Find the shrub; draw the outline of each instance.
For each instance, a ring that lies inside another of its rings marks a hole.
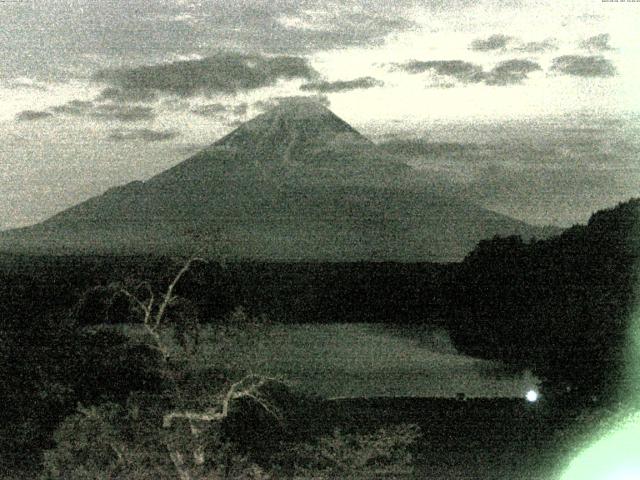
[[[45,452],[42,480],[80,480],[93,479],[97,480],[119,478],[135,479],[158,478],[171,478],[173,467],[158,441],[160,433],[158,427],[161,415],[157,410],[154,414],[148,410],[141,414],[138,405],[123,406],[115,403],[105,403],[98,406],[79,409],[78,413],[69,416],[63,421],[54,434],[55,448]]]
[[[111,328],[99,327],[94,329],[81,331],[76,342],[74,372],[74,389],[76,393],[75,400],[85,405],[95,404],[106,400],[120,402],[125,401],[131,392],[139,391],[152,392],[160,392],[165,385],[161,370],[161,355],[146,344],[130,341],[125,335]]]
[[[279,456],[281,473],[286,473],[296,478],[332,479],[337,478],[386,478],[405,477],[415,474],[412,451],[419,436],[419,429],[416,425],[405,424],[382,428],[373,433],[346,433],[336,429],[332,435],[320,437],[317,441],[293,445]]]

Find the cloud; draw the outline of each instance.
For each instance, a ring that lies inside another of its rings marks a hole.
[[[87,114],[94,106],[94,103],[91,101],[87,101],[73,100],[61,105],[55,106],[50,109],[54,113],[70,115],[74,115],[78,116]]]
[[[495,66],[492,70],[485,75],[485,83],[489,85],[507,85],[520,83],[527,78],[529,73],[536,71],[543,70],[538,63],[532,61],[520,59],[513,59],[501,62]]]
[[[221,103],[212,103],[204,105],[195,108],[190,111],[198,115],[209,117],[212,116],[216,116],[228,111],[229,107]]]
[[[52,117],[52,115],[50,112],[42,111],[29,110],[25,110],[18,113],[15,118],[20,121],[34,121]]]
[[[611,61],[601,56],[590,56],[567,55],[554,58],[551,70],[553,70],[568,75],[586,77],[605,77],[616,75],[616,70]]]
[[[182,96],[191,96],[199,94],[225,93],[229,94],[269,86],[282,79],[304,79],[311,80],[317,77],[317,73],[304,58],[293,56],[281,56],[269,57],[258,55],[247,55],[236,53],[220,53],[202,59],[178,61],[169,63],[128,68],[107,69],[96,72],[93,80],[107,84],[121,92],[137,92],[135,94],[160,92]]]
[[[296,52],[303,52],[332,49],[336,48],[363,45],[369,46],[382,44],[385,36],[393,32],[400,32],[414,27],[416,23],[408,18],[407,2],[382,2],[377,6],[375,1],[366,6],[361,2],[346,1],[339,4],[332,2],[325,5],[313,4],[312,8],[304,9],[294,6],[294,10],[275,16],[275,24],[264,24],[271,34],[265,37],[265,45],[277,51]],[[293,5],[303,2],[292,2]]]
[[[74,100],[65,104],[52,107],[51,111],[58,114],[73,116],[85,116],[101,120],[113,120],[125,122],[134,122],[154,119],[156,115],[151,107],[145,106],[121,104],[97,104],[91,101],[86,101]]]
[[[617,122],[609,124],[607,119],[591,118],[579,122],[580,127],[574,128],[553,122],[542,122],[524,130],[520,121],[512,123],[498,123],[491,127],[484,138],[478,138],[480,143],[436,143],[424,138],[395,138],[379,145],[396,157],[400,157],[436,182],[440,181],[444,192],[466,197],[470,200],[508,214],[539,223],[547,223],[554,220],[562,224],[572,224],[579,214],[586,219],[599,202],[615,202],[617,197],[631,196],[637,185],[633,181],[638,170],[636,160],[640,146],[632,133],[620,135],[613,134],[621,125]],[[502,131],[500,140],[488,132]]]
[[[507,44],[514,38],[501,34],[496,34],[484,39],[477,39],[472,42],[470,46],[470,50],[483,51],[490,51],[502,49],[506,48]]]
[[[36,8],[19,8],[19,14],[2,16],[0,32],[13,32],[2,36],[2,72],[5,77],[31,76],[35,78],[64,79],[89,74],[97,68],[106,68],[115,61],[139,63],[144,58],[162,60],[171,55],[190,54],[207,55],[220,49],[277,54],[305,54],[337,48],[361,45],[367,47],[382,44],[388,34],[404,30],[416,24],[410,19],[415,0],[347,0],[340,2],[319,2],[315,0],[236,1],[204,0],[179,2],[174,0],[151,1],[147,0],[72,2],[92,5],[91,8],[70,9],[68,1],[37,2]],[[311,28],[287,26],[285,18],[309,17],[320,22],[312,22]],[[38,25],[37,42],[29,27]],[[11,2],[0,2],[3,6],[8,3],[33,4],[18,0]]]
[[[329,107],[330,105],[330,101],[326,95],[313,95],[311,96],[301,96],[273,97],[266,100],[261,100],[254,103],[253,107],[262,111],[267,111],[276,107],[307,102],[316,102],[324,106]]]
[[[97,98],[97,100],[107,100],[117,102],[150,102],[157,99],[157,93],[151,90],[139,89],[125,89],[113,87],[109,87],[102,90],[101,94]]]
[[[556,50],[558,49],[558,42],[554,39],[545,39],[547,40],[528,42],[523,44],[515,48],[515,50],[524,52],[529,53],[539,53]]]
[[[610,38],[609,34],[604,33],[594,36],[588,38],[580,43],[580,48],[585,49],[591,51],[605,51],[612,50],[612,48],[609,44]]]
[[[142,129],[116,130],[111,133],[107,138],[114,141],[137,141],[154,142],[170,140],[180,135],[180,133],[172,130],[163,130],[161,131],[144,128]]]
[[[411,74],[416,74],[431,71],[439,75],[452,77],[464,83],[475,83],[480,82],[484,79],[484,75],[482,67],[466,61],[458,60],[450,60],[422,61],[414,60],[401,64],[394,64],[394,68],[402,70]]]
[[[19,77],[8,80],[3,86],[7,88],[14,89],[26,89],[42,91],[46,91],[49,89],[45,83],[37,81],[27,77]]]
[[[527,78],[528,74],[542,68],[536,63],[528,60],[512,59],[498,63],[490,72],[485,72],[481,66],[466,61],[458,60],[418,61],[416,60],[401,64],[394,64],[394,68],[402,70],[412,74],[416,74],[430,71],[440,76],[452,78],[463,83],[485,83],[489,85],[506,85],[518,83]],[[431,86],[450,88],[456,85],[449,82],[437,82]]]
[[[154,119],[156,116],[152,108],[149,107],[121,105],[99,105],[90,115],[95,118],[107,120],[116,120],[126,122],[133,122]]]
[[[342,80],[330,82],[328,81],[315,82],[304,84],[300,87],[301,90],[306,91],[316,91],[322,93],[329,93],[340,92],[357,89],[365,89],[383,86],[385,83],[372,77],[361,77],[351,80]]]
[[[206,117],[220,117],[241,116],[246,115],[249,109],[249,105],[245,102],[242,102],[235,105],[229,105],[218,102],[208,103],[210,104],[201,105],[191,109],[191,113]]]

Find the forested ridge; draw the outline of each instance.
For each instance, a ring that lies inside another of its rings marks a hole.
[[[562,385],[589,395],[618,395],[618,388],[635,389],[637,384],[626,376],[630,351],[638,298],[640,246],[640,200],[631,200],[614,208],[595,213],[586,225],[574,226],[555,238],[526,243],[517,237],[498,238],[481,242],[462,263],[454,281],[454,290],[449,298],[456,314],[450,329],[454,341],[460,350],[479,357],[499,359],[517,367],[527,366],[554,385]]]

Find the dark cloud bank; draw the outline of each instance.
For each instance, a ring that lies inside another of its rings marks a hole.
[[[611,61],[601,56],[592,56],[566,55],[555,58],[552,65],[551,70],[565,74],[574,76],[589,77],[606,77],[616,75],[616,70]]]
[[[329,108],[330,102],[326,95],[315,95],[313,96],[299,96],[277,97],[273,97],[267,100],[261,100],[254,103],[253,106],[258,109],[264,111],[280,106],[295,105],[304,102],[314,101]]]
[[[269,86],[282,79],[296,79],[314,80],[318,75],[305,58],[293,56],[280,56],[270,57],[258,55],[247,55],[236,53],[221,53],[198,60],[181,61],[156,65],[100,70],[93,76],[95,81],[108,84],[109,88],[102,94],[122,99],[139,98],[150,98],[158,92],[188,97],[200,94],[233,93]]]
[[[473,83],[482,81],[484,78],[484,73],[482,67],[465,61],[459,60],[419,61],[415,60],[402,64],[395,64],[394,68],[413,74],[423,73],[428,71],[432,71],[439,75],[448,76],[452,77],[464,83]]]
[[[463,83],[484,83],[488,85],[500,86],[518,84],[527,79],[529,74],[536,71],[541,71],[542,67],[537,62],[526,59],[511,59],[498,63],[493,69],[486,71],[479,65],[461,60],[444,60],[424,61],[414,60],[403,63],[391,65],[392,70],[398,70],[413,74],[431,72],[439,76],[451,78]],[[555,58],[549,70],[566,75],[586,77],[608,77],[616,74],[616,70],[611,61],[602,56],[563,55]]]
[[[529,73],[536,71],[543,70],[538,63],[529,60],[517,59],[512,59],[500,63],[485,75],[485,82],[489,85],[503,85],[520,83],[527,78]]]
[[[0,64],[0,77],[44,77],[69,78],[69,65],[82,69],[83,74],[89,70],[88,57],[140,62],[145,58],[166,58],[167,54],[197,53],[205,55],[217,49],[292,55],[357,45],[374,45],[382,43],[386,35],[413,27],[415,23],[409,18],[415,0],[346,0],[339,2],[319,2],[315,0],[256,0],[226,1],[214,0],[180,1],[169,0],[157,1],[141,0],[76,2],[62,1],[34,2],[13,0],[0,2],[18,5],[16,15],[0,15],[0,35],[5,32],[0,48],[3,60]],[[37,26],[37,36],[29,32],[32,26]],[[286,19],[300,19],[297,24]],[[76,8],[83,3],[91,6]]]
[[[424,73],[430,71],[440,76],[451,77],[463,83],[485,83],[489,85],[507,85],[520,83],[527,78],[529,73],[542,69],[540,65],[533,61],[521,59],[511,59],[497,64],[492,70],[485,72],[481,66],[466,61],[458,60],[418,61],[416,60],[401,64],[396,64],[392,67],[412,74]]]

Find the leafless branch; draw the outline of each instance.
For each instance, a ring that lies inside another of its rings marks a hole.
[[[277,379],[269,377],[254,374],[250,374],[231,385],[222,399],[221,405],[210,408],[201,412],[187,411],[174,411],[164,415],[163,420],[163,428],[170,428],[174,419],[183,419],[189,421],[192,433],[195,437],[199,436],[201,430],[193,426],[192,422],[221,422],[227,418],[233,403],[235,401],[245,398],[251,399],[263,408],[268,414],[279,422],[283,421],[283,414],[278,408],[266,399],[265,399],[259,390],[270,381],[278,381]],[[202,464],[204,461],[204,445],[198,444],[193,453],[194,460],[196,464]],[[179,467],[185,469],[184,461]],[[182,473],[179,473],[183,479]],[[182,459],[182,455],[178,458]]]
[[[244,377],[239,381],[232,384],[223,398],[220,411],[216,408],[208,409],[203,412],[177,411],[171,412],[163,417],[163,425],[165,428],[170,427],[173,419],[180,418],[191,420],[198,420],[208,422],[217,421],[221,421],[228,416],[231,405],[233,401],[243,398],[249,398],[253,400],[279,421],[283,419],[280,411],[260,395],[260,388],[270,381],[278,381],[277,379],[255,374],[251,374]]]
[[[178,297],[174,293],[176,286],[180,280],[190,269],[194,262],[206,262],[206,260],[200,257],[191,257],[183,266],[176,275],[168,286],[162,298],[162,301],[158,303],[151,284],[147,281],[141,281],[131,289],[126,288],[120,284],[111,285],[115,290],[115,295],[122,294],[129,300],[131,306],[142,314],[142,323],[145,330],[153,340],[153,348],[161,352],[165,361],[169,359],[170,354],[170,350],[162,338],[161,331],[167,312],[167,308],[175,302]],[[143,288],[148,293],[143,297],[138,294]]]
[[[188,260],[175,277],[168,287],[164,295],[163,300],[158,309],[155,320],[155,326],[159,327],[164,317],[167,308],[175,298],[173,292],[177,284],[184,274],[190,269],[192,264],[197,261],[206,262],[205,260],[199,257],[193,257]]]

